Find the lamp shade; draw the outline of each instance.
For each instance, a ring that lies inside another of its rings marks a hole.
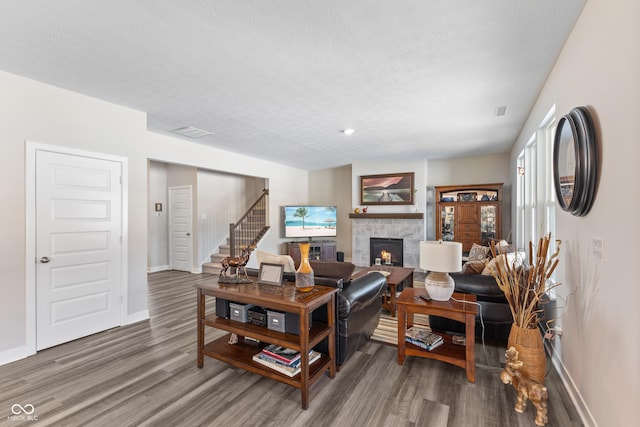
[[[458,242],[432,241],[420,241],[420,268],[428,271],[445,273],[454,272],[459,272],[462,268],[462,243]]]

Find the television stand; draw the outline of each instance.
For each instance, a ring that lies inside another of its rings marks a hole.
[[[309,254],[309,260],[333,261],[337,261],[337,245],[335,241],[309,241],[310,245]],[[300,250],[299,246],[300,242],[288,242],[288,253],[293,259],[295,264],[299,265],[301,258]]]

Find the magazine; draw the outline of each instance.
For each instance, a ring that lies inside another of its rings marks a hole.
[[[270,368],[276,371],[286,375],[292,377],[298,374],[302,370],[299,363],[295,366],[288,366],[278,363],[269,361],[262,358],[263,353],[259,353],[253,356],[254,361]],[[320,359],[321,353],[311,351],[309,359],[309,365]]]
[[[405,341],[406,341],[419,347],[430,351],[436,348],[444,343],[443,337],[428,330],[419,328],[412,327],[407,330],[405,336]]]
[[[288,364],[300,358],[300,352],[296,350],[290,349],[282,346],[271,344],[266,346],[262,351],[272,357],[282,361]]]

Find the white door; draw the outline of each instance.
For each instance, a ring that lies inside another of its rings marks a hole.
[[[169,187],[170,227],[170,268],[174,270],[186,271],[191,272],[193,263],[192,262],[193,255],[192,246],[192,190],[191,186]]]
[[[36,156],[36,346],[40,350],[117,326],[121,324],[122,275],[122,187],[121,183],[122,163],[116,161],[38,150]]]

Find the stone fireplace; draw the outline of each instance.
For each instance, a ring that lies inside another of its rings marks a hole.
[[[403,267],[419,269],[419,242],[425,239],[425,224],[421,214],[411,214],[407,215],[397,214],[371,214],[350,215],[352,222],[352,261],[356,266],[367,267],[372,263],[370,243],[370,238],[385,238],[402,239],[403,253]]]
[[[403,266],[403,239],[391,238],[384,238],[370,237],[370,265],[373,265],[377,258],[382,265]]]

